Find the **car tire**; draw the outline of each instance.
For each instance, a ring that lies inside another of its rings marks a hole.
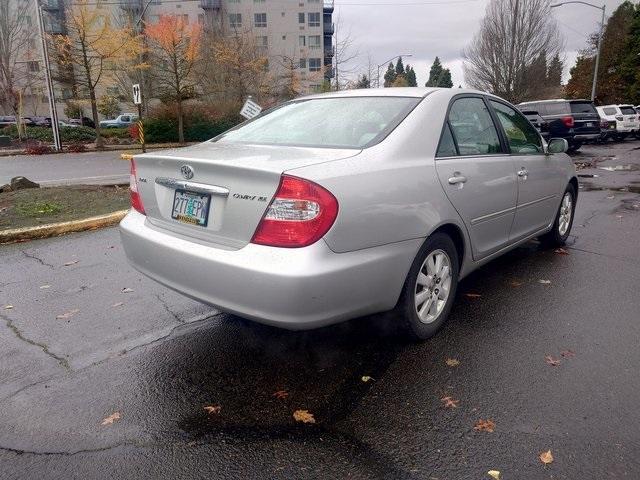
[[[569,142],[569,146],[567,151],[568,153],[572,153],[577,151],[582,147],[582,143],[578,142]]]
[[[392,312],[394,318],[399,318],[403,335],[413,341],[425,340],[435,335],[442,326],[448,316],[455,298],[457,288],[459,272],[459,260],[457,251],[454,243],[450,237],[444,233],[438,232],[428,238],[419,251],[413,262],[404,284],[398,303]],[[424,298],[424,303],[418,303]]]
[[[575,187],[569,183],[564,193],[551,230],[547,233],[538,238],[544,246],[551,247],[559,247],[565,245],[571,231],[575,215],[576,197]],[[569,205],[566,204],[568,200]]]

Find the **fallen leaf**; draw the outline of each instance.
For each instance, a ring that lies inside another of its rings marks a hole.
[[[126,287],[124,288],[122,288],[121,293],[130,293],[134,292],[134,290],[130,288]]]
[[[284,390],[279,390],[281,391],[276,391],[272,396],[280,400],[285,399],[289,396],[289,394],[288,392]]]
[[[362,382],[366,383],[372,380],[375,380],[370,376],[362,376],[361,378]]]
[[[219,414],[221,411],[221,406],[217,405],[207,405],[209,406],[204,406],[203,409],[209,414]]]
[[[14,306],[12,305],[5,305],[4,308],[6,310],[10,310],[14,308]]]
[[[561,352],[561,356],[567,358],[573,357],[576,355],[574,351],[570,350],[565,350]]]
[[[125,304],[122,302],[118,302],[114,304],[113,303],[112,307],[119,307]]]
[[[114,421],[118,420],[122,417],[121,416],[119,412],[116,412],[107,417],[102,421],[101,425],[110,425],[114,423]]]
[[[547,285],[551,284],[551,281],[550,280],[540,279],[539,282],[540,284]]]
[[[314,423],[316,422],[314,417],[312,413],[311,413],[307,410],[296,410],[293,414],[294,419],[298,422],[315,424]]]
[[[540,453],[539,458],[542,463],[546,465],[551,463],[555,460],[550,449],[548,451]]]
[[[72,310],[56,316],[56,319],[67,319],[73,316],[81,310],[77,309],[72,309]]]
[[[515,287],[520,287],[522,284],[522,282],[516,281],[512,281],[511,283],[510,281],[510,286]]]
[[[459,400],[454,399],[453,397],[448,396],[446,397],[440,398],[443,403],[445,408],[457,408],[458,406]]]
[[[616,197],[613,195],[609,195],[605,198],[609,199],[613,199]]]
[[[63,265],[66,266],[71,266],[75,264],[79,263],[79,260],[75,260],[67,262]]]
[[[563,248],[557,248],[557,249],[553,251],[557,254],[564,255],[570,255],[569,251]]]
[[[48,289],[52,286],[50,285],[43,285],[38,288],[42,289]]]
[[[473,293],[467,293],[463,295],[465,296],[465,297],[473,299],[481,298],[481,294]]]
[[[447,358],[446,361],[447,366],[452,367],[456,367],[460,365],[460,361],[456,359],[451,358]]]
[[[487,419],[487,420],[480,419],[474,426],[474,430],[479,431],[485,431],[491,433],[493,432],[495,428],[495,424],[491,419]]]
[[[556,366],[560,365],[561,361],[558,359],[553,358],[551,355],[546,355],[545,358],[546,363],[547,363],[552,366]]]
[[[491,470],[486,473],[495,480],[500,480],[501,476],[501,475],[500,471],[495,470]]]

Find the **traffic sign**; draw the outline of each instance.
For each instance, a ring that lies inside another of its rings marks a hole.
[[[260,114],[262,108],[249,97],[246,101],[240,112],[240,115],[247,119],[251,119]]]
[[[141,92],[140,85],[138,84],[133,84],[133,103],[136,105],[141,105],[142,102],[141,97]]]

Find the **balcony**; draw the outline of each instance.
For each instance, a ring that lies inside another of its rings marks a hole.
[[[333,46],[325,46],[324,50],[324,54],[325,58],[335,56],[335,47]]]
[[[323,9],[324,13],[333,13],[334,9],[334,0],[324,0]]]
[[[121,0],[120,3],[120,7],[125,10],[132,12],[139,13],[142,11],[142,4],[141,0]]]
[[[324,22],[323,25],[323,29],[324,35],[333,35],[335,30],[335,25],[334,23]]]
[[[55,11],[59,10],[62,6],[61,3],[63,2],[60,0],[41,0],[41,6],[43,10],[50,11]]]
[[[221,7],[221,0],[200,0],[200,8],[207,10],[212,9],[220,9]]]

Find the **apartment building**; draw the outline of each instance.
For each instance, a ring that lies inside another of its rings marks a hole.
[[[142,17],[145,22],[152,23],[158,20],[161,15],[178,15],[188,22],[198,22],[206,29],[215,29],[223,34],[230,35],[239,32],[255,36],[257,45],[261,48],[268,59],[268,67],[275,79],[281,74],[285,64],[295,66],[301,80],[301,86],[304,92],[313,92],[321,87],[323,80],[331,80],[334,76],[333,20],[334,0],[93,0],[98,8],[110,8],[115,17],[135,19]],[[44,114],[47,107],[39,40],[37,34],[37,18],[34,0],[0,0],[9,2],[15,8],[22,8],[30,18],[28,24],[34,33],[33,48],[24,60],[24,68],[31,69],[30,86],[23,89],[24,115]],[[65,12],[72,0],[39,0],[43,10],[45,29],[50,34],[65,34]],[[60,66],[53,65],[57,80],[55,88],[59,114],[63,116],[64,102],[76,96],[72,71],[62,71]],[[27,3],[31,7],[23,9]]]

